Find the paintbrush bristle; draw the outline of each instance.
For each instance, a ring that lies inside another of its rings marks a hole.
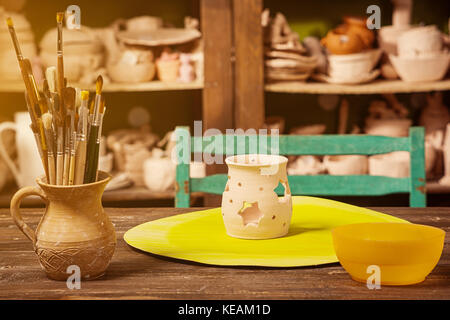
[[[99,108],[99,113],[102,114],[104,113],[105,105],[105,99],[103,95],[101,98],[101,100]]]
[[[85,90],[84,90],[82,91],[81,92],[81,99],[84,100],[89,100],[89,91]]]
[[[8,17],[6,20],[7,26],[10,27],[14,27],[13,21],[11,17]]]
[[[103,77],[100,75],[99,75],[96,82],[96,93],[97,95],[101,95],[102,91],[103,83]]]
[[[64,19],[64,12],[57,12],[56,17],[57,24],[58,23],[62,23]]]
[[[46,113],[42,115],[42,120],[44,127],[46,130],[50,130],[52,125],[53,118],[51,114],[50,113]]]
[[[96,101],[92,100],[90,106],[89,113],[92,115],[94,112],[95,106],[95,102]]]
[[[45,75],[48,82],[50,92],[54,93],[55,91],[56,93],[56,67],[52,66],[46,69]]]

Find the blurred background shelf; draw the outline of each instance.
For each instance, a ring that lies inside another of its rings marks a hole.
[[[105,84],[103,91],[108,92],[140,92],[163,91],[186,90],[198,90],[203,88],[203,82],[199,81],[195,81],[190,83],[180,83],[176,82],[170,83],[159,81],[150,81],[152,82],[138,83],[133,83],[129,84],[125,83],[113,83]],[[0,92],[11,92],[11,93],[24,91],[24,86],[22,82],[0,82]],[[95,92],[95,85],[91,85],[87,87],[81,84],[70,84],[76,87],[88,89]]]
[[[441,91],[450,90],[450,79],[444,79],[446,80],[432,82],[414,83],[405,82],[400,80],[377,80],[370,83],[351,85],[346,85],[312,82],[284,82],[270,83],[265,85],[265,92],[297,93],[320,94],[372,94],[395,93],[430,92],[428,91]]]

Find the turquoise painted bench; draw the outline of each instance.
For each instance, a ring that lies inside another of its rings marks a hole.
[[[387,153],[395,151],[410,151],[410,176],[403,178],[394,178],[382,176],[358,175],[337,176],[327,175],[304,175],[288,176],[289,183],[292,195],[331,196],[377,196],[395,193],[410,193],[410,207],[426,207],[425,176],[424,133],[424,127],[411,127],[408,137],[395,137],[356,135],[321,135],[313,136],[279,135],[279,155],[371,155]],[[175,206],[184,208],[190,206],[190,198],[191,192],[201,192],[219,195],[223,193],[227,179],[227,174],[217,174],[200,178],[190,178],[189,167],[189,161],[193,152],[211,153],[211,144],[218,143],[222,146],[221,150],[215,150],[214,156],[231,155],[239,153],[264,153],[271,154],[272,136],[244,135],[219,135],[207,137],[207,141],[201,137],[190,137],[189,127],[177,127],[175,133],[177,144],[176,191]],[[250,145],[249,140],[254,138],[258,142],[256,150],[250,150],[249,145],[255,146],[254,139]],[[281,195],[283,191],[280,186],[275,191]]]

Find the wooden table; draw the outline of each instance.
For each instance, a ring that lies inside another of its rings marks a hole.
[[[69,290],[64,282],[48,280],[39,265],[30,243],[14,224],[7,209],[0,210],[0,299],[77,299],[81,298],[118,299],[283,299],[450,299],[450,208],[430,208],[422,209],[400,208],[377,208],[375,209],[413,222],[435,226],[442,228],[447,232],[444,250],[439,264],[423,283],[405,287],[383,287],[379,290],[370,290],[363,284],[353,281],[339,264],[333,264],[317,267],[290,268],[286,269],[246,267],[214,267],[159,257],[134,250],[123,241],[123,234],[130,228],[147,221],[185,212],[197,210],[193,209],[150,208],[144,209],[111,209],[106,209],[116,227],[118,239],[117,249],[106,275],[100,280],[82,282],[81,290]],[[41,209],[26,209],[24,216],[25,220],[35,227],[40,217]]]

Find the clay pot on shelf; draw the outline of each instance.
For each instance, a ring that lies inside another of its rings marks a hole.
[[[159,79],[164,82],[174,82],[178,80],[180,68],[181,63],[179,57],[181,56],[177,53],[172,53],[170,49],[166,48],[162,52],[160,57],[156,61],[157,75]]]
[[[379,30],[378,35],[378,43],[380,48],[384,53],[389,54],[397,55],[398,53],[397,42],[399,37],[407,31],[411,29],[411,26],[384,26]]]
[[[284,236],[288,233],[292,214],[292,201],[286,172],[287,158],[274,155],[253,155],[233,156],[225,159],[229,169],[227,184],[222,199],[222,213],[227,234],[233,237],[247,239],[270,239]],[[274,190],[279,184],[283,184],[285,192],[283,197],[278,197]]]
[[[80,30],[63,28],[64,62],[64,74],[68,81],[78,81],[87,72],[100,68],[104,63],[104,47],[100,40],[98,40],[96,32],[86,27],[82,26]],[[40,57],[44,67],[54,66],[57,59],[56,46],[57,32],[56,28],[50,30],[45,34],[40,43],[41,52]]]
[[[412,124],[412,120],[408,119],[378,119],[368,118],[366,122],[365,132],[370,135],[376,135],[396,137],[405,137],[409,135],[409,129]]]
[[[406,177],[410,176],[410,157],[409,152],[403,151],[399,151],[386,154],[374,155],[369,157],[369,174],[376,176],[384,176],[397,178]]]
[[[345,31],[335,30],[331,30],[327,33],[326,37],[321,40],[321,44],[327,48],[332,54],[340,55],[356,53],[361,52],[365,48],[365,44],[359,36],[353,33],[346,33]]]
[[[415,27],[403,33],[398,39],[398,56],[403,57],[410,57],[427,56],[439,54],[441,52],[443,45],[442,35],[435,25],[428,25],[430,26]]]
[[[444,175],[439,181],[440,184],[445,185],[450,185],[450,123],[449,123],[446,128],[445,138],[444,141],[442,151],[443,149],[444,163]]]
[[[364,52],[352,54],[340,55],[328,55],[328,74],[331,78],[338,79],[344,81],[353,81],[356,79],[363,78],[371,72],[378,62],[381,56],[381,50],[377,49],[373,49]]]
[[[4,22],[0,24],[0,80],[5,81],[18,81],[22,79],[21,73],[17,65],[17,59],[8,29],[6,23],[4,23],[7,17],[11,17],[13,19],[17,36],[23,55],[31,60],[37,55],[37,51],[33,32],[30,24],[24,15],[12,12],[5,12],[0,5],[0,19]],[[10,1],[8,2],[11,4],[14,2]]]
[[[443,53],[431,56],[409,57],[402,57],[390,55],[389,58],[398,74],[403,81],[411,82],[432,81],[437,81],[442,79],[446,75],[450,60],[450,53]]]
[[[152,156],[144,161],[143,166],[143,173],[145,186],[151,191],[160,192],[168,190],[174,187],[175,179],[175,175],[176,165],[171,158],[165,157]]]
[[[153,62],[153,55],[152,50],[127,47],[116,39],[116,31],[112,28],[103,31],[102,36],[103,41],[108,52],[107,71],[113,81],[118,82],[136,83],[149,81],[153,79],[155,74],[155,66]]]
[[[40,187],[26,187],[18,191],[11,201],[11,214],[15,223],[19,228],[31,241],[40,263],[49,278],[56,280],[66,280],[74,270],[67,269],[72,266],[78,266],[82,280],[94,279],[103,275],[109,264],[114,252],[116,244],[116,236],[114,227],[103,208],[101,200],[104,189],[111,178],[107,173],[99,172],[99,181],[94,183],[74,186],[55,186],[46,184],[45,178],[36,180]],[[41,197],[46,204],[46,209],[44,215],[35,231],[28,226],[22,219],[20,211],[20,204],[23,198],[34,195]]]
[[[373,31],[369,30],[366,24],[366,18],[358,17],[346,16],[348,17],[344,17],[344,26],[340,26],[348,33],[353,33],[360,37],[364,44],[364,49],[368,49],[372,48],[375,38],[375,35]]]
[[[115,22],[115,26],[117,30],[121,29],[122,30],[128,30],[138,32],[152,31],[163,27],[163,22],[162,18],[153,16],[138,16],[128,19],[129,20],[120,19]]]
[[[283,134],[285,129],[285,120],[283,117],[277,116],[270,116],[266,118],[265,123],[263,126],[264,129],[267,129],[267,133],[270,134],[272,130],[277,129],[279,134]]]
[[[324,156],[324,165],[330,175],[362,175],[367,174],[368,170],[368,157],[361,155],[335,155],[331,156]]]

